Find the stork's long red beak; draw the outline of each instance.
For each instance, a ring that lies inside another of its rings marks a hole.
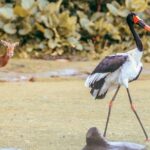
[[[150,26],[148,25],[141,19],[137,16],[136,15],[133,17],[133,21],[136,25],[137,24],[141,27],[150,32]]]

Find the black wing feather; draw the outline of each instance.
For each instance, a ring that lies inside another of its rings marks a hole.
[[[123,65],[126,60],[127,60],[128,56],[129,55],[114,55],[112,56],[108,56],[103,59],[97,66],[91,74],[98,73],[100,73],[113,72]]]

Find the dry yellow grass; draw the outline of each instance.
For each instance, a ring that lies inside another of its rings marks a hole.
[[[103,132],[107,111],[108,105],[107,105],[112,93],[107,96],[105,100],[101,101],[94,101],[90,95],[88,90],[83,86],[84,80],[52,80],[48,82],[35,82],[31,83],[27,82],[21,83],[0,83],[0,123],[0,130],[1,134],[0,147],[17,147],[26,150],[57,150],[61,148],[61,150],[78,150],[82,148],[85,142],[85,136],[87,129],[93,126],[97,127]],[[108,139],[113,140],[123,140],[132,141],[144,144],[150,145],[144,142],[144,137],[142,131],[133,114],[130,110],[126,92],[123,88],[117,98],[116,102],[113,109],[110,123],[108,131]],[[149,116],[150,100],[150,95],[149,91],[150,87],[150,80],[142,81],[141,80],[131,85],[132,96],[133,96],[140,116],[148,133],[150,133],[150,120]]]
[[[91,96],[88,89],[84,87],[84,80],[75,78],[63,79],[56,78],[41,82],[20,82],[14,83],[0,82],[0,131],[1,135],[0,142],[0,147],[15,147],[24,150],[80,150],[85,144],[85,134],[90,127],[96,126],[103,132],[108,108],[108,103],[114,92],[109,93],[105,99],[101,101],[95,101]],[[150,143],[144,142],[144,135],[136,119],[129,106],[126,90],[122,88],[114,104],[107,135],[108,139],[113,140],[118,140],[129,141],[146,144],[150,150]],[[130,84],[131,93],[138,112],[148,133],[150,134],[150,94],[149,90],[150,88],[150,78],[148,77]]]

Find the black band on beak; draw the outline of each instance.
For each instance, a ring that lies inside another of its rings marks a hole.
[[[150,32],[150,26],[145,23],[144,22],[143,20],[139,20],[139,22],[137,24],[141,27]]]
[[[143,20],[139,20],[139,22],[137,23],[140,27],[145,28],[146,25]]]

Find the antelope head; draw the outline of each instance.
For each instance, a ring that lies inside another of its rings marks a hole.
[[[8,57],[12,57],[14,55],[14,51],[15,47],[19,45],[19,42],[16,42],[12,43],[2,40],[0,40],[0,41],[3,45],[7,47],[7,51],[6,54]]]

